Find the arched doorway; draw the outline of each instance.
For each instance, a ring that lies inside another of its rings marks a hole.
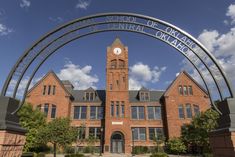
[[[120,132],[117,131],[113,133],[111,137],[111,153],[116,153],[121,154],[119,153],[124,153],[124,135]]]

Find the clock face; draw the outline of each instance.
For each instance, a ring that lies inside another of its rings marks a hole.
[[[113,53],[117,55],[121,54],[122,50],[121,49],[117,47],[118,48],[114,48],[113,52],[115,52]]]

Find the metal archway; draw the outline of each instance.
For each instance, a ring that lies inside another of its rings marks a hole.
[[[10,72],[6,80],[1,93],[1,96],[5,96],[9,90],[9,86],[12,81],[16,82],[13,86],[13,92],[11,96],[12,98],[16,97],[22,79],[28,71],[29,67],[33,69],[24,90],[24,94],[21,100],[21,104],[19,106],[13,113],[17,112],[23,104],[26,97],[29,86],[34,76],[43,63],[54,53],[60,48],[73,41],[80,38],[97,33],[115,31],[122,31],[142,34],[159,40],[169,45],[174,48],[184,56],[196,69],[202,79],[210,98],[212,104],[216,108],[212,99],[212,91],[215,92],[210,86],[213,84],[221,100],[226,99],[225,95],[228,94],[228,97],[234,98],[234,91],[226,75],[216,59],[202,44],[189,34],[174,25],[158,19],[144,15],[129,13],[103,13],[80,18],[63,25],[48,33],[37,41],[27,50],[24,53],[18,60]]]

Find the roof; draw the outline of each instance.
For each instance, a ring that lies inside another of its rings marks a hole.
[[[71,93],[74,98],[74,101],[79,102],[86,102],[86,100],[84,98],[86,92],[91,90],[72,90],[72,91]],[[105,90],[93,90],[96,92],[96,96],[93,102],[105,102],[105,98],[107,97],[105,97],[106,93]]]
[[[111,45],[113,46],[114,45],[123,45],[124,47],[124,45],[119,38],[120,37],[116,37],[116,38]]]

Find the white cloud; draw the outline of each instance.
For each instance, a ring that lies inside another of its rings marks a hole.
[[[235,4],[231,4],[228,8],[226,15],[230,17],[231,19],[231,24],[235,24]]]
[[[129,89],[132,90],[137,90],[141,88],[141,86],[146,86],[148,82],[149,83],[154,83],[158,82],[161,75],[166,69],[166,67],[165,66],[160,68],[156,66],[153,68],[152,69],[147,65],[140,62],[136,63],[138,64],[135,64],[128,69],[130,69],[129,76]]]
[[[78,0],[80,1],[76,4],[76,8],[82,9],[85,10],[89,7],[90,3],[90,0]]]
[[[31,3],[29,0],[21,0],[20,5],[21,8],[26,8],[30,7]]]
[[[65,20],[61,17],[49,17],[48,19],[53,22],[60,23],[64,21]]]
[[[9,34],[13,32],[13,30],[9,28],[8,28],[4,25],[0,23],[0,36],[8,35]]]
[[[60,79],[63,80],[68,80],[74,85],[75,89],[86,89],[90,87],[93,87],[95,90],[97,87],[95,85],[99,80],[97,76],[95,75],[91,75],[92,66],[88,65],[81,67],[78,65],[73,64],[71,61],[68,61],[64,66],[64,68],[60,70],[61,71],[57,74]]]

